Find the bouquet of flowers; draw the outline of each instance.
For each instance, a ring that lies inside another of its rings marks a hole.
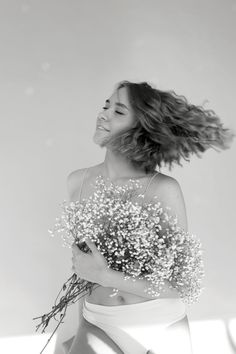
[[[64,246],[71,247],[75,242],[80,250],[87,253],[89,248],[84,240],[88,237],[94,242],[98,249],[107,261],[108,267],[125,273],[125,280],[132,277],[135,282],[136,278],[149,280],[150,287],[144,290],[154,297],[158,297],[162,291],[165,280],[169,281],[170,287],[177,289],[183,302],[190,303],[198,301],[199,295],[203,289],[201,285],[204,274],[204,267],[202,257],[201,243],[197,237],[186,232],[177,225],[178,221],[177,216],[173,217],[168,213],[169,207],[164,208],[158,200],[147,203],[139,203],[132,200],[140,187],[139,181],[130,179],[131,184],[123,186],[117,186],[112,183],[109,187],[105,183],[103,177],[99,175],[96,179],[96,190],[87,200],[68,202],[63,200],[61,217],[57,218],[53,229],[48,231],[53,235],[61,234]],[[93,289],[96,284],[79,278],[74,273],[63,286],[55,301],[52,311],[34,319],[41,318],[41,322],[37,327],[43,326],[43,333],[51,318],[61,312],[59,323],[52,335],[53,335],[64,317],[68,306],[77,301]],[[57,303],[59,295],[64,290],[64,294]],[[143,194],[137,196],[143,198]]]

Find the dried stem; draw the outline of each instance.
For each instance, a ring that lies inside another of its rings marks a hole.
[[[60,314],[60,318],[59,322],[48,340],[46,344],[40,353],[41,354],[44,350],[50,341],[60,324],[63,323],[62,321],[66,314],[67,307],[76,302],[88,293],[89,290],[90,294],[95,284],[79,278],[77,276],[75,272],[63,285],[63,286],[56,298],[55,303],[50,312],[41,316],[32,319],[35,320],[41,318],[41,323],[35,327],[37,332],[42,325],[43,328],[41,333],[44,333],[47,326],[52,317],[57,321],[59,320],[55,316],[60,312],[65,311]],[[56,303],[62,291],[64,291],[67,289],[66,293],[60,299],[58,303]],[[78,296],[82,294],[82,296]]]

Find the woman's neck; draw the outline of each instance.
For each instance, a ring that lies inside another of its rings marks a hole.
[[[114,181],[115,180],[125,178],[139,178],[144,177],[148,175],[143,170],[135,168],[130,161],[129,161],[122,156],[123,155],[113,153],[112,151],[107,149],[104,162],[100,165],[101,171],[103,175]]]

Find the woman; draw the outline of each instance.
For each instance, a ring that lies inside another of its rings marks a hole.
[[[101,147],[106,147],[106,153],[104,162],[89,168],[76,170],[68,176],[68,190],[71,201],[89,197],[93,192],[95,178],[100,174],[106,179],[107,183],[112,182],[119,186],[127,184],[131,178],[139,180],[142,184],[144,200],[148,201],[157,196],[164,206],[170,206],[172,214],[178,216],[178,225],[187,231],[187,218],[183,194],[177,180],[154,169],[168,163],[171,168],[173,162],[180,164],[180,158],[188,159],[189,154],[203,152],[210,147],[217,146],[225,150],[235,135],[227,129],[223,128],[218,117],[211,111],[189,104],[184,96],[178,96],[172,91],[161,91],[151,87],[147,82],[135,83],[124,81],[118,85],[98,116],[95,133],[92,140]],[[65,352],[70,354],[109,353],[142,354],[150,353],[167,354],[173,353],[192,354],[190,332],[186,309],[176,289],[170,288],[167,280],[163,293],[155,299],[144,292],[145,284],[143,280],[136,282],[124,280],[121,272],[108,271],[104,259],[92,243],[88,243],[94,257],[83,258],[83,265],[81,261],[81,253],[73,247],[73,269],[79,277],[91,281],[94,269],[99,266],[102,274],[94,282],[98,285],[92,292],[80,301],[80,315],[79,326],[76,336],[64,343]],[[117,294],[112,293],[114,287],[119,290]]]

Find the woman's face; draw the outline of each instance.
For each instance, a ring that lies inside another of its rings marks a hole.
[[[114,92],[105,102],[103,109],[99,114],[97,120],[96,129],[95,133],[93,137],[93,141],[97,144],[101,146],[105,146],[106,139],[123,131],[125,131],[133,126],[135,122],[134,114],[129,102],[128,93],[126,87],[122,87]]]

